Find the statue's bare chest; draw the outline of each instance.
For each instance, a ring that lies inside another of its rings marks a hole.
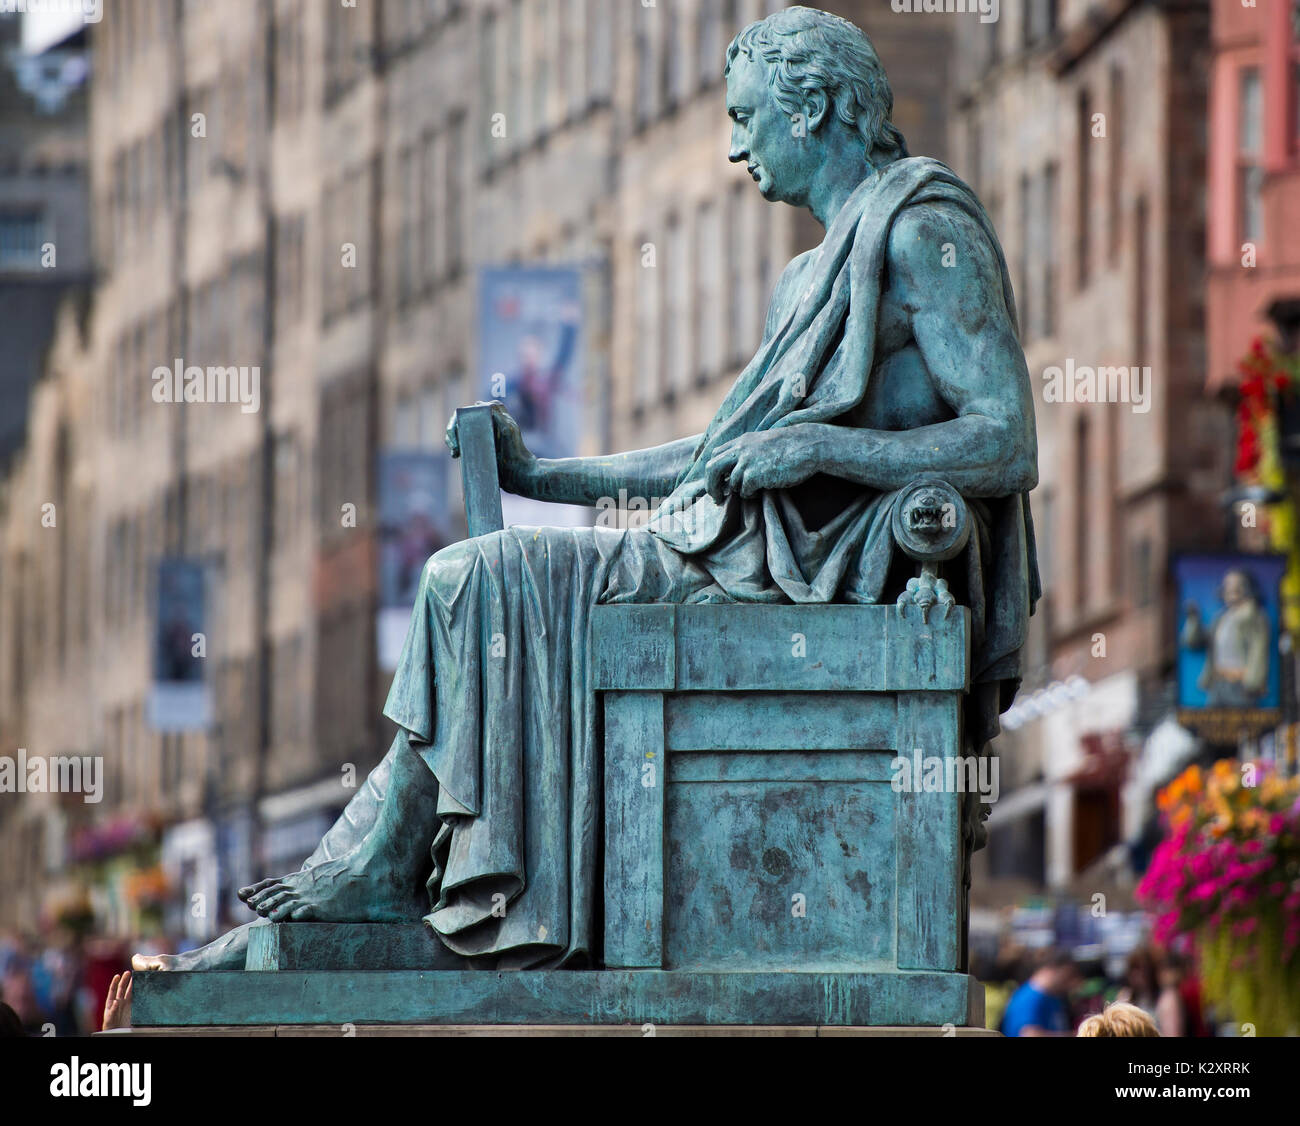
[[[866,394],[861,404],[843,420],[847,424],[882,430],[903,430],[947,420],[953,417],[953,411],[943,399],[913,335],[910,316],[897,295],[887,285],[880,304],[872,370]]]

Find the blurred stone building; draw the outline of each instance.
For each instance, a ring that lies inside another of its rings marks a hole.
[[[33,394],[31,436],[5,483],[0,540],[0,739],[4,753],[103,755],[108,783],[103,803],[0,796],[0,922],[35,926],[61,881],[97,883],[95,910],[119,933],[138,927],[165,870],[170,927],[200,939],[222,927],[240,883],[298,865],[385,749],[392,730],[380,714],[390,675],[376,659],[376,460],[384,449],[439,449],[450,410],[482,396],[475,337],[478,270],[508,264],[581,264],[588,284],[583,453],[644,446],[702,430],[734,375],[757,346],[768,295],[784,262],[821,238],[810,218],[765,204],[742,169],[731,167],[721,71],[726,43],[746,23],[778,5],[755,0],[357,0],[355,7],[298,0],[212,4],[185,0],[113,3],[94,27],[90,143],[96,289],[86,318],[65,310],[44,379]],[[157,562],[175,555],[209,565],[206,659],[215,720],[207,732],[161,734],[149,724]],[[872,33],[894,83],[897,120],[914,152],[943,156],[947,24],[896,16],[884,2],[829,3]],[[152,372],[175,363],[260,368],[260,410],[246,413],[235,403],[155,403]],[[453,472],[445,507],[463,527]],[[42,526],[44,503],[56,504],[57,526]],[[353,504],[355,528],[339,518]]]
[[[4,309],[4,338],[0,364],[0,471],[22,441],[30,389],[38,377],[53,333],[57,306],[71,290],[84,286],[89,277],[90,257],[87,175],[86,37],[84,30],[40,51],[24,51],[21,41],[21,18],[14,14],[0,14],[0,309]]]
[[[1005,0],[996,24],[950,15],[955,31],[953,146],[956,169],[968,177],[991,211],[1011,267],[1037,411],[1041,481],[1033,500],[1045,593],[1035,624],[1031,674],[1002,739],[1002,796],[990,821],[990,844],[975,875],[975,893],[995,902],[1045,886],[1086,895],[1123,888],[1124,856],[1117,846],[1140,838],[1155,778],[1144,766],[1159,757],[1169,771],[1191,743],[1160,723],[1170,710],[1177,609],[1168,565],[1175,553],[1223,545],[1226,521],[1220,498],[1230,479],[1231,420],[1226,410],[1203,393],[1206,375],[1205,254],[1209,6],[1130,0]],[[1139,384],[1103,376],[1097,401],[1054,391],[1053,367],[1065,378],[1084,368],[1150,369]]]

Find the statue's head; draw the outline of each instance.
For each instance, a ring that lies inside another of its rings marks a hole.
[[[733,122],[731,161],[744,161],[766,199],[802,204],[808,183],[820,162],[832,157],[837,147],[857,148],[876,166],[908,154],[904,138],[890,120],[894,99],[882,65],[867,35],[846,19],[815,9],[793,6],[747,26],[731,43],[726,53],[727,107]]]

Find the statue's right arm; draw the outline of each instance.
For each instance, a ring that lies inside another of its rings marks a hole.
[[[621,490],[627,499],[642,498],[648,502],[668,496],[691,464],[701,436],[696,435],[655,447],[602,457],[554,459],[532,458],[514,479],[512,488],[503,481],[503,488],[534,499],[557,503],[596,506],[609,497],[622,506],[627,502],[620,499]]]
[[[652,448],[602,457],[551,459],[536,458],[526,447],[517,423],[499,403],[492,410],[500,484],[505,491],[531,499],[595,507],[608,497],[621,505],[620,492],[629,500],[640,497],[647,501],[668,496],[690,466],[702,435],[696,435]],[[454,416],[447,430],[447,443],[456,457],[460,451]]]

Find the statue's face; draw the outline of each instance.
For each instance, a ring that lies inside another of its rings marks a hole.
[[[733,61],[727,79],[727,110],[734,123],[729,158],[734,163],[745,163],[765,199],[801,205],[805,203],[811,174],[809,146],[806,141],[795,136],[795,127],[791,119],[776,102],[768,78],[767,64],[753,61],[741,52]]]

